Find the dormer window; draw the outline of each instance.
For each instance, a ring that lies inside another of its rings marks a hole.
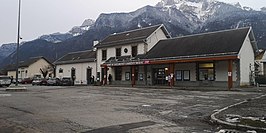
[[[137,46],[132,46],[132,55],[131,53],[132,57],[136,57],[138,53],[138,51]]]
[[[116,48],[116,57],[120,57],[121,55],[121,48]]]

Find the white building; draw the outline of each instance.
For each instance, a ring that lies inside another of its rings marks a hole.
[[[56,65],[56,77],[60,78],[67,77],[71,77],[76,85],[79,84],[84,84],[86,85],[93,84],[94,81],[96,76],[96,52],[91,50],[86,50],[88,51],[83,51],[70,53],[57,60],[54,64]]]
[[[102,80],[100,81],[104,81],[103,84],[107,84],[107,79],[108,77],[106,71],[101,65],[111,60],[119,60],[123,62],[126,60],[135,58],[140,55],[144,55],[157,44],[160,40],[170,38],[170,36],[164,25],[156,25],[150,27],[123,32],[110,35],[100,42],[100,43],[96,45],[97,51],[97,78]],[[128,67],[122,70],[122,69],[115,67],[109,67],[108,74],[114,75],[115,80],[116,79],[121,77],[125,75],[117,76],[119,75],[114,73],[121,70],[121,74],[126,72],[125,71],[126,69],[130,69],[130,67]],[[120,70],[115,70],[115,69],[119,69]]]
[[[115,85],[133,85],[147,86],[151,85],[187,86],[221,86],[230,88],[249,85],[254,82],[255,60],[258,50],[252,28],[244,28],[227,30],[186,36],[174,38],[171,38],[164,25],[157,25],[155,26],[112,34],[101,41],[95,46],[96,52],[91,51],[71,53],[60,59],[56,62],[56,73],[57,77],[62,77],[66,76],[76,78],[76,84],[87,84],[88,79],[91,75],[95,75],[95,80],[99,81],[103,84],[111,83]],[[87,53],[85,57],[80,57],[83,53]]]

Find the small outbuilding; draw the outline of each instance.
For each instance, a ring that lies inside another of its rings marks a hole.
[[[18,70],[18,78],[22,79],[29,78],[40,77],[44,78],[42,73],[41,70],[42,69],[43,71],[47,71],[47,76],[52,76],[53,74],[53,67],[52,63],[51,63],[45,58],[41,56],[42,57],[33,57],[29,59],[24,61],[20,61],[19,63]],[[16,68],[14,64],[12,65],[7,66],[7,72],[8,76],[10,76],[14,78],[16,77]]]
[[[71,77],[76,85],[81,85],[83,84],[88,85],[93,84],[95,80],[96,70],[96,52],[92,50],[85,50],[87,51],[82,51],[69,53],[62,57],[56,61],[54,63],[56,67],[56,77],[60,78],[67,77]]]

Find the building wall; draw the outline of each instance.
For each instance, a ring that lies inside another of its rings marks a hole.
[[[116,48],[121,48],[121,56],[130,56],[131,54],[131,48],[132,46],[136,46],[137,44],[138,48],[138,54],[144,54],[144,43],[133,43],[135,44],[131,44],[118,46],[103,48],[101,48],[97,49],[97,72],[101,72],[101,64],[103,64],[106,60],[103,61],[102,58],[102,50],[107,50],[107,60],[111,57],[115,57],[116,55]],[[108,74],[112,74],[114,73],[112,69],[109,69]],[[126,53],[125,54],[124,49],[128,49],[128,52]]]
[[[216,61],[215,64],[215,81],[197,81],[197,63],[179,63],[175,64],[175,68],[174,72],[175,76],[175,86],[204,86],[223,87],[227,87],[228,83],[228,61]],[[142,81],[136,81],[136,85],[154,85],[153,80],[154,82],[154,75],[153,70],[157,68],[161,68],[163,69],[168,68],[168,72],[169,70],[169,64],[162,64],[160,65],[147,65],[147,81],[145,81],[145,77],[144,66],[139,66],[139,73],[143,73],[144,80]],[[127,81],[126,82],[125,76],[125,72],[131,72],[131,67],[132,66],[125,66],[123,67],[122,68],[122,80],[120,81],[114,81],[114,84],[119,85],[131,85],[131,80]],[[176,71],[190,71],[190,81],[177,81],[176,78]],[[240,66],[236,63],[238,63],[238,61],[234,61],[233,64],[233,84],[234,88],[239,86],[239,82],[237,76],[238,78],[239,74],[237,66]],[[131,73],[130,73],[130,75],[131,77]],[[167,76],[167,71],[166,74]]]
[[[251,79],[250,78],[251,71],[250,69],[254,70],[254,59],[255,57],[251,42],[250,41],[249,37],[247,35],[247,38],[246,38],[240,51],[238,57],[239,55],[240,61],[240,86],[250,85],[250,80],[253,80]]]
[[[131,55],[131,47],[137,45],[138,47],[138,54],[144,54],[152,48],[155,44],[159,42],[159,40],[165,39],[167,38],[165,34],[164,33],[161,28],[160,29],[153,33],[148,37],[146,43],[148,44],[142,43],[136,43],[124,45],[123,44],[119,46],[109,47],[105,48],[101,48],[97,49],[97,72],[101,72],[101,64],[103,64],[106,60],[104,61],[102,61],[102,50],[107,50],[107,61],[110,57],[115,57],[116,53],[116,48],[121,48],[121,56],[126,56]],[[114,74],[113,69],[109,69],[109,72],[108,70],[107,75],[110,74]],[[127,54],[126,52],[125,54],[124,50],[126,47],[128,50]],[[102,75],[101,73],[100,76]],[[100,79],[102,78],[101,76]]]
[[[41,59],[36,62],[32,64],[28,67],[28,76],[26,76],[32,78],[36,75],[41,75],[41,77],[43,77],[40,71],[40,69],[46,67],[51,66],[51,64],[46,61],[47,60]]]
[[[196,72],[197,74],[196,69],[196,63],[179,63],[175,65],[175,71],[179,70],[183,70],[181,71],[185,70],[189,70],[190,72],[190,81],[197,81],[197,77]]]
[[[27,78],[33,78],[29,75],[31,75],[31,72],[30,72],[28,67],[24,68],[19,68],[18,70],[19,72],[18,77],[22,79]]]
[[[25,78],[32,78],[37,75],[43,77],[40,71],[40,69],[51,65],[52,64],[49,64],[46,60],[42,59],[41,59],[36,62],[32,64],[28,67],[20,68],[17,70],[19,71],[18,78],[24,79]],[[13,76],[14,79],[16,76],[16,71],[8,71],[8,76]]]
[[[165,34],[161,28],[160,29],[156,31],[147,39],[148,49],[147,48],[148,51],[156,45],[154,44],[157,44],[160,40],[167,39],[166,35]]]
[[[130,74],[130,82],[131,80],[131,73],[132,75],[131,71],[131,67],[129,66],[125,66],[127,67],[122,67],[122,81],[126,81],[126,75],[125,77],[126,72],[129,72]]]
[[[76,74],[75,84],[87,84],[87,68],[91,68],[92,70],[92,76],[94,76],[95,78],[94,80],[96,80],[96,67],[96,62],[89,62],[87,63],[81,63],[71,64],[57,65],[56,68],[56,77],[60,78],[67,77],[71,77],[71,69],[74,68],[75,68]],[[63,69],[63,73],[59,73],[59,70],[60,68]]]
[[[8,71],[7,75],[12,77],[15,78],[16,76],[16,71]]]
[[[228,61],[220,61],[215,63],[216,77],[216,81],[228,81]],[[238,77],[237,73],[236,62],[233,62],[233,68],[232,72],[233,71],[232,73],[233,81],[236,81],[237,79],[237,75]]]

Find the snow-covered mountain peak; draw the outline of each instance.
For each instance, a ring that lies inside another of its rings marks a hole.
[[[82,23],[81,27],[90,26],[92,26],[95,22],[96,21],[91,19],[87,19]]]
[[[76,36],[81,35],[90,29],[90,27],[94,25],[95,21],[91,19],[86,19],[82,24],[81,26],[74,26],[71,30],[66,33],[58,33],[60,32],[50,34],[48,35],[43,35],[40,37],[38,38],[40,39],[47,40],[45,41],[56,43],[61,42],[68,39],[73,37]]]
[[[174,8],[175,8],[181,11],[182,13],[187,14],[186,16],[193,19],[198,19],[201,21],[205,21],[206,19],[207,18],[213,14],[214,14],[216,7],[217,9],[219,5],[217,5],[218,1],[214,0],[163,0],[156,5],[158,7],[162,7],[167,9]]]
[[[94,25],[95,21],[91,19],[86,19],[82,24],[81,26],[76,26],[72,28],[72,29],[68,32],[74,36],[82,35],[84,33],[89,30],[90,27]]]

